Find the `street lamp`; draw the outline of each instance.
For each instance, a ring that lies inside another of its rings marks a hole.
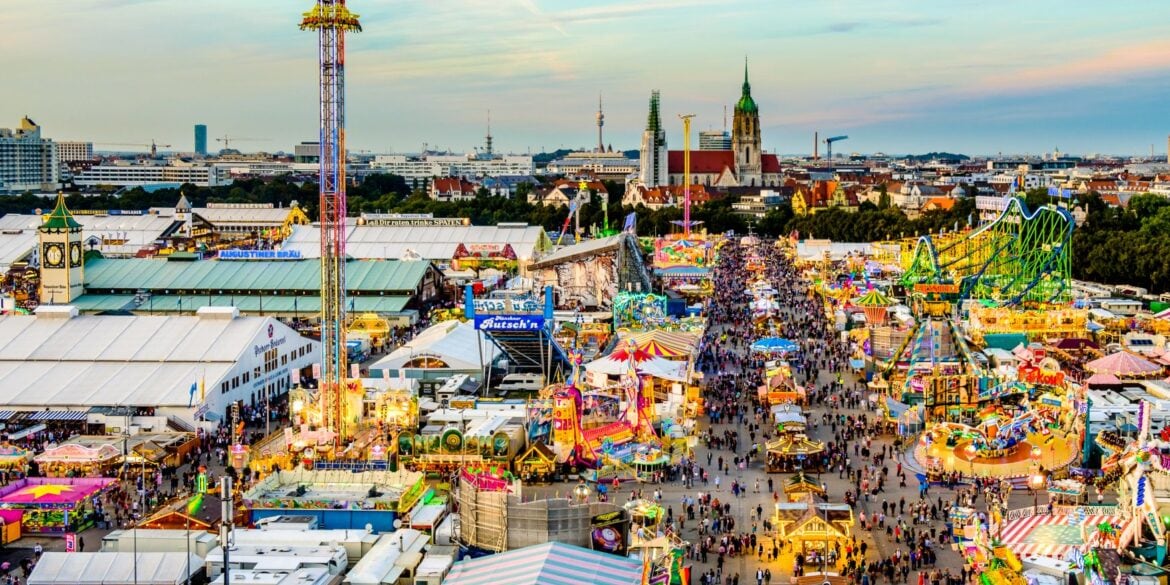
[[[971,476],[973,480],[975,475],[974,470],[974,464],[975,456],[977,449],[973,441],[967,445],[966,450],[969,457]]]
[[[1043,488],[1045,484],[1045,479],[1043,475],[1038,473],[1031,477],[1031,486],[1033,490],[1033,514],[1035,514],[1038,507],[1038,493],[1039,489]]]
[[[591,490],[588,484],[586,484],[584,480],[580,480],[577,486],[573,487],[572,493],[575,499],[584,504],[589,498],[591,494]]]

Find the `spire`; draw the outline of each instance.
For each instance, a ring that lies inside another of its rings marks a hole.
[[[751,96],[751,89],[748,74],[748,68],[747,57],[745,57],[744,79],[741,97],[737,103],[735,109],[737,113],[741,112],[748,113],[757,113],[758,111],[756,104]]]
[[[658,90],[653,90],[651,95],[647,126],[646,131],[656,132],[660,131],[662,127],[659,111],[659,103],[660,95]]]
[[[55,207],[40,228],[43,232],[53,232],[78,230],[82,227],[80,223],[75,220],[71,212],[67,209],[63,193],[59,192]]]

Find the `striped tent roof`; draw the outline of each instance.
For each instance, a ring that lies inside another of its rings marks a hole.
[[[691,333],[656,329],[632,335],[632,339],[639,347],[661,357],[682,357],[690,354],[698,344],[698,337]],[[652,344],[674,353],[656,353],[646,348]]]
[[[896,303],[877,289],[871,289],[865,294],[855,300],[854,304],[863,307],[888,307]]]
[[[511,585],[638,585],[642,580],[642,564],[630,559],[558,542],[551,542],[484,557],[460,561],[453,566],[450,573],[443,581],[444,585],[496,585],[504,583]]]

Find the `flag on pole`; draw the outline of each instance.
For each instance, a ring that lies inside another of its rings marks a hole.
[[[636,222],[636,213],[631,211],[626,217],[624,223],[623,231],[627,231],[632,232],[635,230]]]
[[[189,398],[188,407],[193,406],[193,401],[199,385],[198,382],[193,382],[190,387],[189,392]]]

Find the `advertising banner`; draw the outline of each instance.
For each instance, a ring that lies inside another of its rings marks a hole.
[[[475,329],[486,331],[540,331],[544,324],[544,316],[534,315],[475,315]]]

